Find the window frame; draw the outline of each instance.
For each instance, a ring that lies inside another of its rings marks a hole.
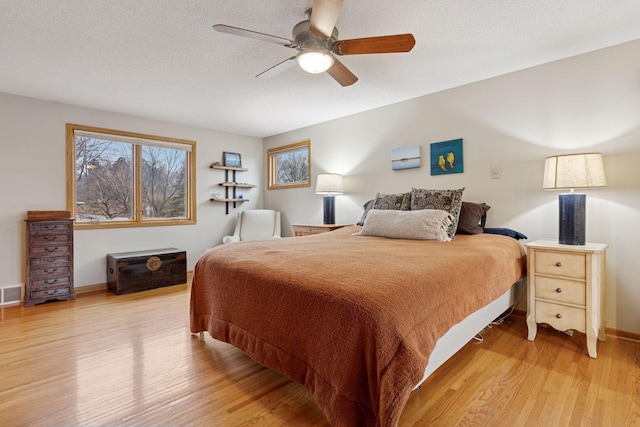
[[[278,147],[275,147],[267,150],[268,176],[268,189],[270,190],[279,189],[294,188],[311,187],[311,140],[306,140],[300,142]],[[307,150],[307,164],[308,176],[306,182],[299,182],[283,184],[277,184],[277,156],[291,152],[299,151],[302,148]]]
[[[138,141],[132,142],[134,146],[133,161],[133,201],[132,205],[133,219],[127,220],[92,222],[74,222],[74,228],[79,229],[96,229],[157,226],[189,225],[196,224],[196,185],[195,176],[196,154],[196,145],[195,141],[95,127],[67,123],[66,127],[67,139],[67,208],[71,213],[71,217],[75,219],[77,214],[76,181],[76,131],[100,134],[106,136],[114,136],[114,141],[122,142],[127,139]],[[185,218],[167,219],[143,219],[142,214],[142,154],[143,146],[155,146],[151,144],[144,144],[144,141],[157,141],[160,147],[163,143],[187,145],[191,148],[187,151],[187,161],[185,201],[186,214]]]

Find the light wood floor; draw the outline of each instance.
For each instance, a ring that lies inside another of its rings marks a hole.
[[[28,308],[18,307],[0,307],[0,426],[134,425],[144,426],[328,426],[328,422],[305,389],[272,370],[262,367],[233,347],[207,337],[202,342],[188,331],[188,286],[183,285],[116,297],[105,291],[80,294],[76,301],[49,303]],[[525,340],[525,320],[514,315],[508,322],[484,331],[484,342],[469,344],[428,379],[419,391],[413,393],[403,413],[399,426],[640,426],[640,343],[613,337],[598,345],[598,359],[587,357],[584,335],[577,333],[571,338],[551,329],[540,328],[535,343]]]

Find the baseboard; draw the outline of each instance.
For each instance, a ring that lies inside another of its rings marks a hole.
[[[605,335],[615,336],[619,338],[622,338],[635,341],[640,341],[640,334],[632,332],[624,331],[608,327],[605,327]],[[514,310],[512,314],[522,317],[526,319],[526,311],[518,310]]]
[[[98,284],[95,284],[76,287],[74,289],[76,294],[84,293],[102,290],[106,290],[107,288],[107,283],[102,283]]]
[[[104,290],[108,290],[107,283],[102,283],[96,284],[75,287],[75,294]],[[193,270],[187,272],[187,284],[191,284],[193,274]]]
[[[640,334],[638,333],[631,332],[618,330],[613,328],[610,328],[606,327],[605,330],[605,335],[609,335],[616,336],[616,337],[640,342]]]

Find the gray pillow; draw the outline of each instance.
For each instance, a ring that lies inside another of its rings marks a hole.
[[[381,210],[373,209],[368,214],[364,222],[364,227],[357,233],[353,235],[382,237],[394,239],[428,240],[449,241],[451,240],[448,234],[448,230],[452,223],[451,215],[447,212],[442,210],[429,209],[412,211],[390,210]]]
[[[413,188],[411,194],[411,210],[436,209],[443,210],[451,214],[453,221],[448,231],[449,237],[453,239],[456,231],[462,204],[462,194],[465,188],[450,190],[440,190],[418,189]]]
[[[358,221],[356,225],[362,226],[363,225],[369,211],[374,208],[373,207],[375,202],[375,199],[373,199],[368,201],[362,206],[364,207],[364,211],[362,216],[360,220]]]

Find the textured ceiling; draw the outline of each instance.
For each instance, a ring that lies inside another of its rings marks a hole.
[[[341,39],[412,32],[417,42],[411,53],[346,56],[339,58],[360,79],[355,85],[343,88],[326,74],[312,75],[294,67],[270,79],[257,79],[253,76],[291,56],[295,51],[271,43],[215,32],[211,26],[220,22],[290,39],[292,26],[304,19],[304,13],[313,0],[0,0],[0,92],[8,93],[248,135],[264,137],[571,56],[640,38],[640,1],[636,0],[446,0],[346,0],[336,25]]]

